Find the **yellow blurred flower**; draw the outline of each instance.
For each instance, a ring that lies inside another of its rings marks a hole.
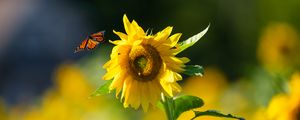
[[[55,75],[55,79],[56,87],[50,89],[46,92],[41,100],[41,104],[36,106],[32,106],[32,107],[25,111],[23,119],[26,120],[82,120],[99,119],[103,119],[118,120],[123,116],[119,116],[120,113],[116,112],[112,113],[108,113],[104,110],[108,105],[106,100],[101,97],[96,97],[92,99],[87,99],[90,94],[92,89],[90,84],[87,81],[82,73],[79,68],[72,64],[62,64],[57,70]],[[112,114],[115,116],[111,117]]]
[[[62,65],[57,69],[55,73],[55,77],[54,81],[58,91],[57,91],[59,95],[60,95],[66,99],[74,100],[74,101],[78,100],[81,101],[86,100],[88,95],[91,93],[92,89],[91,85],[87,82],[86,78],[80,70],[79,68],[78,68],[74,65],[69,64],[65,64],[63,65]]]
[[[226,89],[226,93],[224,93],[222,100],[219,102],[222,103],[222,104],[220,109],[225,112],[228,113],[233,113],[237,115],[241,116],[246,119],[248,119],[253,116],[252,114],[254,113],[257,106],[249,99],[252,93],[249,90],[248,92],[250,86],[252,86],[248,79],[243,78],[239,78],[235,83],[231,84],[231,85],[227,91]]]
[[[299,120],[300,118],[300,77],[300,73],[294,73],[289,84],[290,91],[289,94],[281,94],[274,96],[269,104],[267,111],[268,115],[268,118],[271,120]]]
[[[265,108],[261,107],[260,109],[259,107],[253,115],[252,119],[250,120],[268,120],[267,117],[266,113],[267,113]]]
[[[202,77],[191,77],[186,80],[185,81],[183,88],[183,92],[187,94],[199,97],[205,100],[205,106],[203,107],[210,107],[208,108],[215,107],[216,104],[215,104],[219,99],[224,91],[228,86],[226,77],[224,75],[221,71],[216,68],[212,67],[206,67],[205,70],[205,75]]]
[[[7,113],[4,101],[1,96],[0,98],[0,120],[6,120],[7,118]]]
[[[54,120],[52,119],[59,120],[65,120],[70,119],[68,120],[75,119],[79,119],[81,114],[79,113],[76,114],[76,110],[71,110],[75,108],[71,106],[70,107],[69,103],[62,98],[54,94],[52,94],[50,93],[45,96],[42,102],[43,102],[41,108],[32,108],[32,110],[26,114],[25,119],[26,120]]]
[[[164,111],[165,110],[157,109],[151,109],[151,110],[146,113],[148,114],[144,114],[143,119],[144,120],[167,120],[167,117]]]
[[[257,52],[257,56],[259,60],[264,66],[266,68],[271,71],[276,71],[286,69],[293,66],[295,63],[299,62],[299,58],[298,55],[300,51],[299,50],[299,37],[295,29],[291,26],[287,24],[283,23],[276,23],[270,25],[264,30],[262,35],[260,38],[258,47]]]
[[[124,27],[127,34],[115,31],[113,32],[119,36],[121,40],[111,41],[110,42],[116,45],[113,49],[111,55],[111,59],[102,67],[106,68],[107,72],[103,77],[103,79],[108,80],[114,79],[110,86],[110,90],[116,89],[116,97],[122,89],[121,99],[125,98],[124,101],[124,107],[130,106],[136,109],[141,105],[145,112],[148,110],[149,105],[151,106],[155,105],[160,98],[161,92],[164,92],[168,95],[173,97],[174,93],[180,92],[181,88],[176,81],[183,79],[179,73],[185,70],[183,68],[189,60],[188,58],[179,58],[175,57],[175,53],[179,50],[175,49],[172,49],[177,43],[182,33],[178,33],[171,36],[172,27],[168,27],[154,35],[148,35],[144,31],[138,24],[136,21],[130,22],[124,14],[123,19]]]
[[[183,86],[183,92],[187,94],[199,97],[203,99],[205,104],[203,107],[197,109],[197,110],[202,111],[204,111],[210,109],[220,109],[220,99],[223,93],[227,88],[228,86],[226,78],[222,72],[216,68],[211,67],[207,67],[206,69],[205,67],[205,75],[202,77],[191,77],[187,79]],[[179,116],[178,120],[188,120],[194,117],[194,115],[193,111],[189,111],[185,112]],[[206,116],[202,116],[204,117],[199,117],[195,119],[198,120],[220,120],[225,118],[221,118]]]

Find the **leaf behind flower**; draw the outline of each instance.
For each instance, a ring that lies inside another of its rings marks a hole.
[[[113,80],[110,80],[108,81],[102,85],[97,88],[89,97],[89,99],[96,96],[104,95],[109,93],[109,87]]]
[[[178,51],[174,54],[177,54],[192,46],[205,35],[208,30],[210,26],[209,24],[204,30],[197,34],[184,41],[178,43]]]

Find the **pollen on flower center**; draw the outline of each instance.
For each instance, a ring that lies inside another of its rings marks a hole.
[[[137,64],[134,66],[138,66],[138,68],[140,68],[142,70],[146,67],[148,59],[147,61],[147,58],[144,56],[139,56],[141,57],[137,57],[134,62],[134,64]]]
[[[162,60],[158,52],[155,48],[150,45],[140,45],[136,46],[133,46],[129,54],[129,59],[130,69],[131,75],[132,73],[136,80],[142,81],[144,82],[153,80],[158,74],[161,67],[162,61]]]

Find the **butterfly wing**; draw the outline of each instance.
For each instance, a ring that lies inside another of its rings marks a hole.
[[[96,41],[89,39],[89,40],[87,44],[86,48],[90,50],[95,48],[99,43],[100,42]]]
[[[99,43],[104,41],[104,35],[105,31],[101,31],[90,35],[84,40],[83,40],[81,44],[76,48],[74,53],[75,53],[85,50],[85,49],[90,50],[95,48]]]
[[[103,42],[104,40],[104,35],[105,31],[101,31],[96,33],[95,33],[91,35],[90,34],[90,38],[94,40],[99,42]]]
[[[90,41],[87,37],[86,39],[82,41],[80,45],[75,49],[74,53],[80,52],[81,51],[85,49],[88,43],[88,41]]]

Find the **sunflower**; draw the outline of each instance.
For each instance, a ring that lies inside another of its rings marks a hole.
[[[221,108],[220,104],[221,98],[222,95],[223,97],[224,92],[228,86],[226,81],[226,76],[218,69],[214,67],[206,67],[205,70],[205,76],[201,77],[200,76],[196,76],[190,77],[185,80],[186,81],[183,86],[183,93],[196,96],[205,100],[205,105],[200,108],[195,109],[185,112],[179,116],[178,120],[188,120],[192,119],[195,115],[194,110],[202,111],[208,109],[212,109]],[[204,116],[202,117],[195,118],[195,120],[217,120],[222,119],[209,116]]]
[[[299,89],[300,83],[300,73],[295,73],[292,77],[290,82],[289,85],[290,90],[289,94],[281,94],[274,96],[269,104],[267,111],[269,119],[274,120],[299,120],[300,118],[300,87]]]
[[[171,97],[175,94],[181,91],[181,88],[176,81],[182,80],[182,76],[179,73],[184,71],[185,64],[190,60],[185,57],[179,58],[174,56],[179,52],[176,48],[177,43],[182,33],[177,33],[171,36],[172,27],[168,27],[154,35],[148,34],[140,27],[136,21],[129,21],[125,14],[123,18],[124,27],[127,34],[121,32],[113,31],[116,35],[120,36],[120,40],[110,41],[111,43],[115,45],[110,56],[111,58],[103,67],[108,71],[103,77],[104,80],[113,80],[109,88],[110,92],[115,89],[117,99],[120,92],[122,101],[125,108],[130,106],[136,109],[141,105],[144,111],[148,110],[149,106],[155,105],[159,100],[162,93]]]
[[[296,66],[294,65],[299,63],[299,59],[298,54],[300,49],[299,48],[299,37],[296,30],[291,26],[289,24],[283,23],[274,23],[268,26],[267,26],[262,35],[260,38],[258,47],[257,51],[257,55],[258,59],[267,70],[274,72],[285,70],[288,68],[294,67]]]

